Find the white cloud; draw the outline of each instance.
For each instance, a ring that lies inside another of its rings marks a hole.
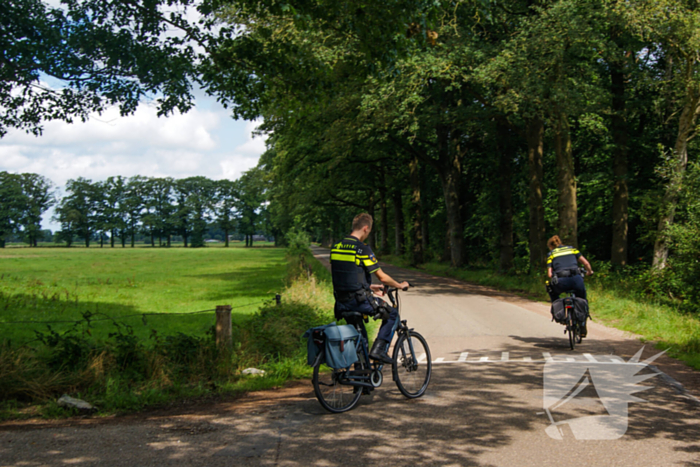
[[[46,123],[42,137],[37,137],[13,130],[0,140],[0,171],[37,173],[51,179],[59,190],[63,188],[67,180],[82,177],[96,181],[117,175],[169,176],[179,178],[201,175],[214,179],[236,179],[244,172],[256,165],[260,156],[265,150],[265,136],[252,136],[258,122],[235,121],[229,118],[223,109],[207,101],[203,105],[187,113],[158,118],[153,106],[143,105],[132,116],[120,117],[116,107],[86,122],[70,124],[56,121]],[[45,216],[45,226],[49,228],[58,227],[47,221],[51,214]]]

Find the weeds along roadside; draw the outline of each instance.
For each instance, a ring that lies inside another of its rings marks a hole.
[[[115,321],[107,339],[97,340],[91,335],[89,319],[79,322],[69,331],[56,332],[48,329],[42,331],[42,344],[33,346],[14,346],[7,342],[0,343],[0,419],[28,418],[34,416],[53,418],[74,415],[73,411],[59,407],[55,402],[63,393],[83,399],[98,407],[98,414],[129,412],[191,398],[226,395],[280,386],[291,379],[311,376],[311,369],[306,366],[305,343],[300,336],[310,327],[332,321],[333,298],[330,277],[327,271],[311,254],[307,247],[306,251],[289,251],[286,284],[279,306],[272,299],[256,312],[233,326],[233,350],[222,351],[216,347],[213,330],[205,336],[190,335],[180,332],[165,336],[154,331],[148,339],[136,335],[132,326]],[[242,375],[242,370],[249,367],[265,370],[264,377]]]
[[[597,322],[639,335],[645,341],[653,341],[659,350],[668,350],[668,354],[685,362],[694,368],[700,370],[700,313],[687,305],[658,291],[658,279],[647,269],[628,268],[625,272],[612,271],[608,263],[596,262],[594,266],[595,275],[585,280],[593,319]],[[550,303],[544,287],[544,275],[514,274],[502,274],[486,268],[453,268],[448,263],[436,262],[425,263],[418,269],[412,267],[406,257],[386,256],[382,260],[394,265],[424,272],[438,276],[449,277],[516,293],[530,299]]]

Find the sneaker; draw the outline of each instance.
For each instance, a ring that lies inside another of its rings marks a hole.
[[[584,325],[580,327],[580,334],[582,338],[588,337],[587,336],[587,327],[584,323]]]

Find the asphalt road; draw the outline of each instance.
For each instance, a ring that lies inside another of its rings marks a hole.
[[[64,465],[246,465],[437,465],[526,466],[596,465],[605,466],[700,466],[700,403],[697,398],[698,373],[663,355],[649,365],[642,362],[659,352],[647,345],[637,364],[633,358],[644,344],[620,332],[592,322],[587,339],[572,352],[561,326],[551,322],[547,306],[485,288],[382,265],[393,278],[412,282],[418,286],[402,295],[402,318],[426,337],[432,350],[433,378],[425,397],[409,401],[401,395],[387,374],[383,386],[362,399],[353,411],[338,415],[326,414],[314,397],[310,382],[300,382],[282,390],[257,393],[230,403],[103,421],[72,421],[55,424],[7,424],[0,426],[0,466]],[[627,396],[636,389],[643,389],[632,402]],[[320,260],[328,255],[324,250],[314,249]]]

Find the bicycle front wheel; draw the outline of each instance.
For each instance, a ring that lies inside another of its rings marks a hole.
[[[395,346],[393,353],[393,358],[394,362],[392,366],[393,376],[398,388],[405,397],[412,398],[417,398],[424,394],[429,384],[432,371],[432,363],[430,351],[426,340],[419,334],[410,330],[409,332],[400,336]]]
[[[358,402],[362,393],[362,388],[357,388],[353,386],[345,384],[340,384],[341,379],[346,376],[346,370],[335,370],[321,363],[325,358],[325,350],[319,354],[315,363],[312,380],[315,393],[318,400],[323,407],[330,412],[335,413],[341,413],[352,409]]]

